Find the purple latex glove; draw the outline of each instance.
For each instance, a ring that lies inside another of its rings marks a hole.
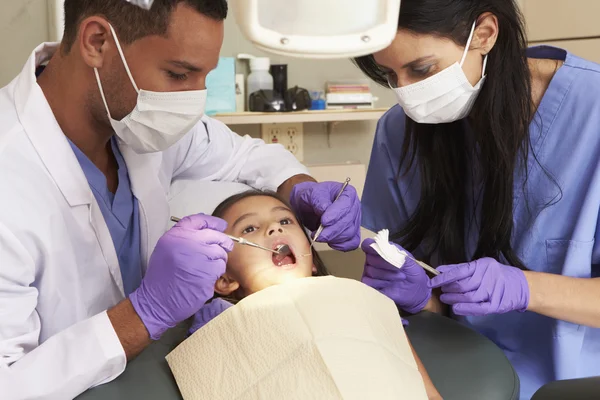
[[[213,319],[215,318],[227,309],[233,306],[233,304],[221,298],[216,298],[209,303],[204,305],[194,316],[192,324],[189,330],[189,334],[192,334],[204,326]]]
[[[290,197],[291,206],[299,215],[302,223],[313,232],[313,237],[320,224],[325,227],[316,241],[327,243],[334,249],[342,251],[350,251],[356,249],[360,243],[361,205],[354,187],[348,185],[336,202],[333,202],[344,184],[336,182],[324,182],[320,183],[310,182],[303,182],[294,186]]]
[[[139,288],[130,295],[130,300],[153,340],[158,340],[164,332],[193,315],[214,295],[214,285],[218,278],[225,273],[227,253],[233,249],[233,242],[223,232],[228,224],[222,219],[200,214],[183,218],[159,240],[150,259],[147,272]]]
[[[434,288],[441,287],[443,293],[440,297],[441,301],[452,306],[453,312],[458,315],[473,316],[483,316],[491,314],[500,314],[515,311],[525,312],[528,306],[530,293],[527,280],[522,270],[514,267],[504,265],[491,258],[484,258],[468,263],[437,267],[441,274],[431,280],[429,287]]]
[[[379,291],[390,298],[401,308],[407,312],[414,314],[422,310],[427,304],[431,296],[431,290],[428,285],[429,278],[421,266],[411,259],[407,258],[404,264],[400,269],[390,264],[379,256],[379,254],[370,246],[375,241],[372,239],[366,239],[361,246],[366,255],[366,260],[363,275],[361,281],[371,287]],[[401,250],[406,251],[397,244],[392,243]]]

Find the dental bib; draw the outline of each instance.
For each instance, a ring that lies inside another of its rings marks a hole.
[[[271,287],[249,296],[214,319],[187,339],[166,357],[184,400],[209,399],[259,399],[263,400],[324,399],[427,399],[424,385],[411,351],[396,307],[392,300],[358,281],[327,276],[301,279]]]

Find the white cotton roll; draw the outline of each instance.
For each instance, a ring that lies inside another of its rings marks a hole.
[[[371,246],[383,259],[392,265],[398,268],[402,268],[405,262],[408,255],[405,251],[399,249],[395,246],[389,242],[389,232],[386,228],[377,233],[374,239],[376,241]]]

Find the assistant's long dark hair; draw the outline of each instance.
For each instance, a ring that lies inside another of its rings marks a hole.
[[[529,126],[534,114],[531,92],[531,76],[526,55],[527,41],[522,16],[514,0],[403,0],[398,23],[399,29],[451,39],[459,46],[465,47],[473,23],[483,14],[489,12],[497,16],[499,27],[497,42],[489,54],[485,82],[468,120],[436,125],[419,124],[406,117],[406,136],[403,144],[401,169],[407,172],[417,162],[420,171],[421,187],[420,202],[407,224],[393,236],[411,251],[423,244],[427,259],[437,250],[441,261],[445,264],[463,262],[467,259],[465,252],[465,238],[467,229],[466,208],[469,191],[474,191],[473,187],[467,187],[467,177],[476,170],[483,185],[481,193],[472,197],[481,203],[479,239],[473,258],[492,257],[523,269],[524,265],[512,248],[514,173],[519,168],[523,168],[527,182],[527,161],[530,147]],[[374,81],[388,87],[386,71],[370,55],[354,60],[358,67]],[[466,129],[469,124],[472,131],[470,140]]]

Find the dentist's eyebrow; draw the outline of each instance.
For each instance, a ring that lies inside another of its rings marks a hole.
[[[401,68],[405,69],[417,65],[425,61],[427,61],[434,58],[434,56],[433,55],[429,55],[427,56],[421,57],[406,64]]]
[[[201,72],[202,68],[189,63],[185,61],[173,60],[169,61],[168,62],[168,63],[174,66],[175,66],[186,69],[193,72]]]
[[[258,214],[254,213],[248,213],[246,214],[241,215],[243,216],[238,217],[232,226],[232,230],[233,229],[240,223],[244,220],[253,216],[255,216]]]

